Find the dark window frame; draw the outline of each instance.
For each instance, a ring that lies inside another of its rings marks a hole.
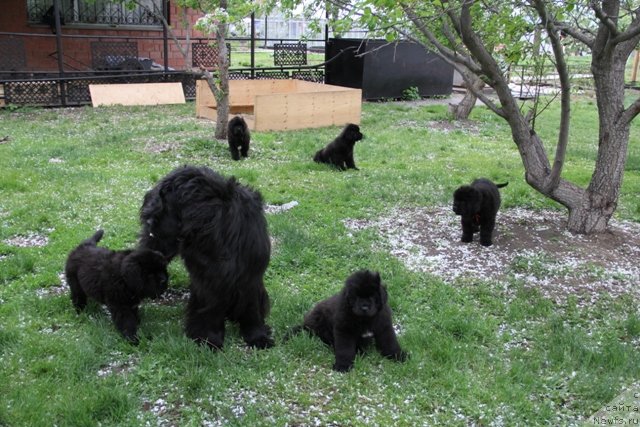
[[[130,10],[120,2],[111,0],[96,0],[92,1],[80,0],[61,0],[62,22],[68,26],[123,27],[140,27],[152,29],[162,29],[162,21],[156,18],[146,9],[140,7]],[[27,16],[29,24],[51,24],[46,20],[45,16],[53,4],[53,0],[26,0]],[[163,0],[147,0],[153,3],[161,12]]]

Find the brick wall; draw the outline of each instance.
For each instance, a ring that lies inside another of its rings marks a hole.
[[[99,36],[118,36],[112,41],[131,41],[137,43],[139,56],[150,58],[158,64],[164,65],[163,33],[161,28],[153,29],[134,29],[74,28],[70,26],[62,26],[63,39],[62,49],[64,53],[65,71],[86,70],[91,68],[91,56],[90,47],[91,41],[100,40]],[[0,32],[11,32],[33,34],[35,36],[19,36],[23,41],[26,57],[26,68],[30,71],[58,71],[56,39],[47,25],[28,24],[26,0],[2,0],[2,11],[0,15]],[[184,59],[173,40],[169,38],[168,44],[169,52],[169,66],[179,70],[184,68]],[[184,37],[187,31],[180,26],[180,12],[175,5],[170,5],[171,25],[175,28],[174,33],[179,37]],[[200,15],[194,11],[188,10],[189,22],[194,23]],[[154,37],[156,40],[135,40],[130,37]],[[193,32],[192,38],[202,37],[201,33]],[[85,36],[76,38],[66,36]],[[0,38],[9,37],[0,34]]]

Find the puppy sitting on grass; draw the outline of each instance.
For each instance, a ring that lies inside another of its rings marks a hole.
[[[92,237],[85,240],[69,254],[65,268],[65,273],[71,292],[72,303],[78,312],[84,309],[89,297],[107,306],[116,327],[127,340],[134,344],[138,344],[137,329],[139,322],[138,306],[143,298],[157,298],[167,289],[168,279],[167,262],[164,256],[159,252],[147,249],[113,251],[96,246],[103,236],[103,230],[98,230]]]
[[[381,282],[379,273],[366,270],[361,270],[348,277],[341,292],[327,299],[320,302],[309,312],[304,317],[303,324],[293,329],[290,335],[298,332],[304,329],[319,337],[323,342],[334,349],[335,359],[333,369],[340,372],[346,372],[352,368],[357,352],[361,352],[373,342],[384,357],[397,361],[405,361],[407,356],[398,343],[392,323],[392,313],[387,301],[387,292],[385,287]]]
[[[462,233],[461,242],[472,242],[474,232],[480,231],[480,243],[484,246],[492,246],[492,237],[495,226],[496,216],[501,203],[501,197],[498,189],[506,187],[508,183],[499,184],[497,185],[485,178],[480,178],[475,180],[469,185],[459,187],[454,193],[453,210],[455,214],[461,216]]]
[[[324,148],[316,152],[313,159],[316,162],[330,164],[340,170],[345,170],[349,168],[358,170],[355,164],[353,154],[354,145],[358,141],[363,139],[363,135],[360,131],[359,126],[354,124],[347,124],[338,137],[335,139]]]

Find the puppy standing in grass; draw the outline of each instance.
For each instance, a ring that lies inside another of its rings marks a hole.
[[[250,141],[250,131],[244,119],[240,116],[235,116],[228,122],[227,137],[229,147],[233,160],[240,160],[240,155],[245,158],[248,157],[248,153]]]
[[[480,243],[484,246],[492,246],[492,237],[495,226],[496,216],[501,203],[499,188],[507,187],[508,183],[499,184],[497,185],[485,178],[475,179],[470,185],[460,186],[454,193],[453,212],[461,217],[462,233],[461,242],[472,242],[474,232],[480,231]]]
[[[354,124],[347,124],[338,137],[324,148],[315,153],[313,160],[316,162],[329,164],[334,166],[340,170],[353,169],[358,170],[354,162],[353,153],[354,146],[356,142],[363,139],[363,135],[360,131],[359,126]]]
[[[303,325],[293,328],[292,334],[304,329],[319,337],[326,344],[334,348],[335,362],[332,369],[341,372],[346,372],[352,368],[357,352],[362,351],[374,341],[378,350],[384,357],[397,361],[405,361],[407,356],[398,343],[392,323],[392,313],[387,301],[387,291],[381,280],[379,273],[366,270],[361,270],[348,277],[341,292],[327,299],[320,302],[309,312],[304,317]]]
[[[167,261],[160,252],[144,249],[113,251],[96,246],[103,236],[103,230],[99,230],[90,238],[85,240],[69,254],[65,268],[65,273],[71,292],[71,298],[74,306],[79,313],[86,307],[87,296],[107,306],[116,327],[127,340],[134,344],[138,344],[137,329],[139,322],[138,306],[143,298],[158,298],[168,287]]]

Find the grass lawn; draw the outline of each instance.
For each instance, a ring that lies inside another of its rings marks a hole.
[[[360,171],[337,172],[311,161],[312,154],[338,134],[339,128],[254,133],[248,160],[232,162],[225,142],[213,140],[213,123],[195,119],[193,103],[178,106],[0,110],[0,148],[0,426],[275,425],[404,426],[427,425],[577,425],[640,379],[640,314],[637,300],[629,296],[601,297],[586,305],[554,302],[519,280],[491,281],[482,279],[446,282],[433,274],[413,272],[389,252],[376,230],[349,231],[344,221],[376,219],[398,207],[448,207],[454,188],[479,176],[510,183],[503,193],[503,208],[563,210],[525,184],[521,160],[505,123],[482,107],[473,111],[474,131],[436,129],[430,124],[447,120],[446,105],[364,103],[361,126],[366,139],[356,145],[355,158]],[[142,303],[141,345],[131,347],[118,334],[102,308],[94,305],[81,315],[75,313],[63,281],[63,267],[68,252],[98,228],[106,229],[102,244],[115,250],[133,246],[137,240],[139,208],[145,191],[169,171],[182,164],[206,165],[259,190],[270,205],[298,202],[291,210],[267,216],[274,249],[265,280],[273,304],[268,323],[273,327],[277,346],[264,352],[245,349],[237,328],[229,324],[224,351],[214,353],[185,339],[181,325],[189,279],[179,259],[171,263],[170,290],[162,300]],[[332,373],[333,353],[317,339],[300,334],[284,344],[281,337],[318,301],[336,292],[350,273],[361,268],[378,270],[387,285],[401,344],[412,356],[404,365],[384,360],[374,350],[357,358],[354,369],[346,374]],[[595,101],[585,98],[572,107],[572,134],[564,176],[581,185],[588,183],[597,147]],[[640,124],[633,124],[625,178],[615,218],[640,223]],[[538,118],[540,136],[553,144],[559,110],[555,105]]]

